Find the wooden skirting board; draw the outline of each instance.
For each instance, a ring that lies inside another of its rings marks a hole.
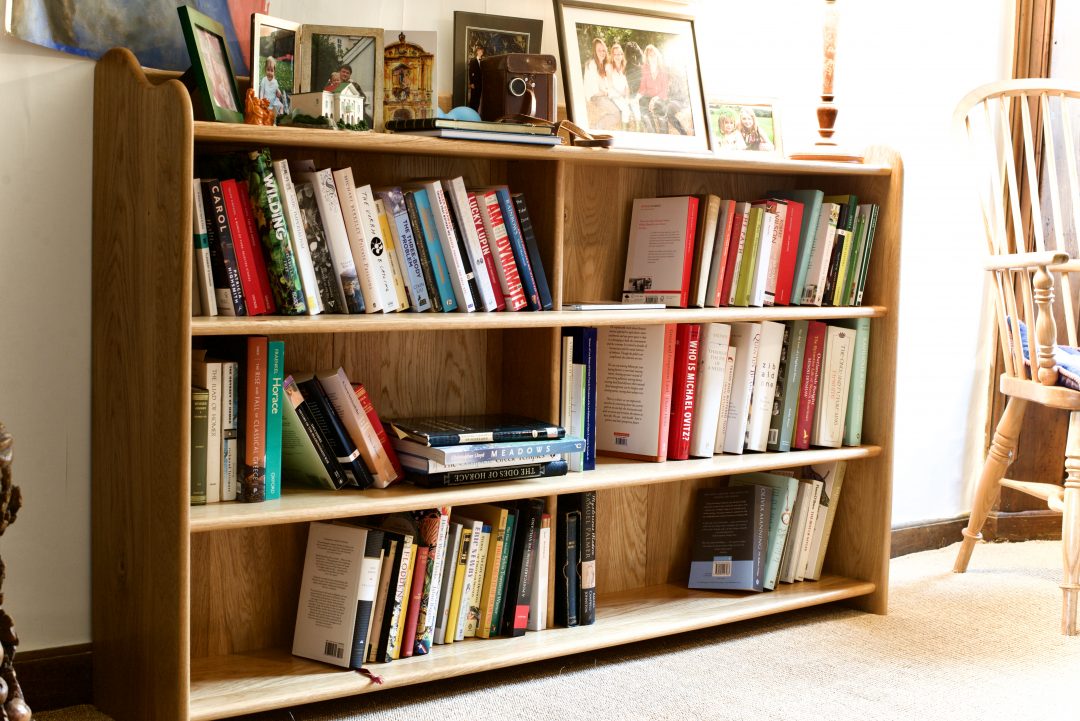
[[[1056,540],[1061,538],[1061,514],[1046,510],[1016,512],[991,512],[982,530],[983,540],[990,541]],[[960,517],[894,528],[891,533],[891,558],[926,550],[941,548],[961,540],[962,530],[969,523],[967,514]]]

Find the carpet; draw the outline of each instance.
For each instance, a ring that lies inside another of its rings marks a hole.
[[[247,717],[242,721],[387,721],[411,718],[469,721],[479,718],[520,719],[553,718],[681,720],[698,719],[730,720],[792,719],[811,720],[920,719],[943,721],[952,719],[1070,721],[1080,718],[1072,685],[1080,668],[1080,638],[1060,636],[1061,542],[1032,541],[1012,544],[979,544],[967,574],[950,573],[957,546],[899,557],[891,562],[890,613],[878,617],[835,606],[820,607],[576,656]],[[108,721],[89,706],[35,715],[39,721]]]

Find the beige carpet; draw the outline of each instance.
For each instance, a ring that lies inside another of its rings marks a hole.
[[[983,544],[977,548],[968,574],[950,573],[956,546],[894,559],[891,570],[890,615],[880,617],[829,606],[559,660],[292,709],[294,721],[386,721],[415,718],[455,721],[568,718],[602,721],[618,719],[743,719],[856,720],[875,719],[1076,721],[1080,716],[1076,690],[1080,661],[1080,639],[1059,636],[1061,553],[1060,542],[1029,542],[1017,544]],[[100,721],[106,718],[86,707],[36,715],[38,721]],[[248,721],[289,721],[289,710],[244,718]]]

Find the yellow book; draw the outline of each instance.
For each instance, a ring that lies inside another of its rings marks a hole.
[[[739,266],[739,275],[735,283],[736,287],[733,305],[745,307],[750,304],[750,293],[757,264],[761,243],[761,234],[764,212],[761,207],[751,207],[749,214],[746,237]]]
[[[461,509],[463,514],[482,521],[491,526],[491,535],[487,554],[486,571],[482,583],[476,637],[486,638],[490,637],[490,627],[495,603],[508,515],[507,509],[490,504],[480,504]]]
[[[415,562],[417,554],[417,543],[411,544],[411,550],[400,615],[401,621],[398,625],[395,639],[391,655],[392,659],[396,660],[400,658],[400,654],[404,631],[405,623],[404,621],[409,601]]]
[[[461,599],[465,584],[465,578],[471,544],[472,529],[463,527],[460,548],[458,555],[446,625],[445,643],[452,643],[455,639],[458,622]]]
[[[488,553],[491,535],[490,526],[485,524],[481,533],[477,550],[476,568],[474,574],[474,581],[470,591],[470,596],[467,607],[468,611],[464,626],[464,637],[475,637],[478,625],[483,583],[486,573]]]
[[[407,310],[410,306],[404,283],[404,269],[400,267],[395,241],[390,226],[390,222],[382,199],[376,199],[375,204],[379,220],[384,248],[392,271],[394,291],[400,306],[399,310]]]

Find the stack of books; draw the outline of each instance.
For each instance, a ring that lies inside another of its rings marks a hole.
[[[483,120],[460,120],[449,118],[418,118],[413,119],[390,120],[385,123],[386,129],[391,132],[425,136],[470,140],[532,144],[553,146],[561,144],[561,138],[554,133],[554,125],[536,125],[520,123],[481,121]]]
[[[415,484],[427,487],[447,486],[490,481],[518,480],[566,475],[568,467],[566,456],[585,452],[585,439],[575,436],[568,436],[562,426],[522,416],[505,414],[423,417],[387,420],[386,427],[403,468]]]

